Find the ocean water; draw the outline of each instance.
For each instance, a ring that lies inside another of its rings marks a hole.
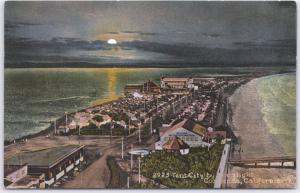
[[[148,80],[152,80],[158,83],[161,76],[204,76],[208,75],[215,76],[227,74],[230,75],[248,73],[265,70],[269,71],[272,70],[278,71],[283,69],[255,68],[156,68],[64,68],[38,69],[32,68],[25,69],[5,69],[4,98],[5,102],[4,113],[5,124],[4,133],[5,139],[9,140],[38,132],[48,127],[50,124],[45,122],[53,121],[61,116],[66,112],[72,112],[107,101],[112,100],[123,94],[123,89],[126,84],[131,83],[142,83]]]
[[[263,106],[261,110],[263,114],[263,118],[269,130],[277,139],[287,153],[292,155],[296,155],[296,74],[294,73],[292,74],[286,74],[270,76],[258,79],[257,88],[258,94],[261,99]]]

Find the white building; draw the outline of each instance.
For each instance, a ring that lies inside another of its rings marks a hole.
[[[206,128],[201,125],[194,122],[192,120],[184,119],[184,120],[170,127],[160,129],[160,141],[156,142],[155,145],[155,149],[157,150],[161,150],[163,149],[163,145],[169,140],[175,137],[178,137],[191,147],[197,147],[202,146],[200,147],[210,146],[210,144],[203,141],[204,136],[205,138],[206,132]]]
[[[170,77],[161,77],[161,88],[165,88],[180,89],[193,88],[193,79],[191,78],[186,78]]]

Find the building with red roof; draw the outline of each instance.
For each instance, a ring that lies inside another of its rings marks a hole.
[[[206,135],[207,132],[205,127],[197,123],[190,119],[185,119],[173,125],[173,126],[160,129],[160,139],[159,141],[155,143],[155,149],[158,150],[162,150],[165,143],[171,139],[175,137],[177,137],[184,141],[186,143],[191,147],[197,147],[202,146],[200,147],[210,146],[210,144],[203,141],[203,139]]]
[[[176,136],[175,136],[171,138],[164,144],[163,143],[162,149],[174,152],[179,152],[183,155],[188,154],[189,152],[189,145],[183,141],[183,140]]]

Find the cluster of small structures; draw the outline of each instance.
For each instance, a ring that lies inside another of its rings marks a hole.
[[[164,104],[160,114],[163,120],[160,128],[155,128],[160,132],[157,132],[158,138],[153,147],[142,147],[143,145],[128,152],[132,156],[144,156],[154,151],[159,151],[164,150],[185,155],[189,153],[190,148],[201,147],[206,147],[209,149],[219,140],[224,144],[228,135],[222,124],[216,124],[219,115],[217,114],[220,109],[220,107],[226,105],[223,100],[222,95],[230,89],[234,90],[238,85],[245,83],[248,79],[240,78],[184,78],[172,78],[162,77],[159,96],[167,97],[171,102],[167,102],[167,105]],[[131,157],[130,159],[131,164],[125,163],[129,160],[118,160],[121,169],[127,171],[139,171],[139,174],[131,173],[132,183],[140,182],[144,177],[140,175],[140,169],[133,166],[135,161]],[[135,88],[130,91],[128,87],[126,91],[132,95],[143,96],[143,86],[141,85],[140,89]],[[169,110],[170,117],[163,114]],[[131,170],[126,167],[131,166]]]
[[[73,130],[78,129],[83,129],[88,128],[92,126],[99,129],[108,125],[113,129],[117,125],[128,132],[130,135],[130,130],[138,127],[138,125],[143,123],[147,117],[149,117],[159,108],[165,104],[160,94],[157,98],[156,95],[160,93],[159,87],[154,83],[151,80],[142,85],[127,85],[124,90],[125,96],[120,97],[119,100],[114,101],[104,104],[88,108],[79,112],[74,113],[65,115],[65,121],[61,122],[60,125],[54,124],[55,134],[67,134]],[[144,94],[138,94],[142,92]]]
[[[215,143],[216,139],[226,139],[226,132],[223,127],[219,130],[215,130],[212,126],[217,115],[216,112],[220,105],[225,105],[221,101],[221,97],[224,91],[232,86],[237,86],[243,81],[234,79],[235,80],[225,81],[223,77],[218,79],[214,78],[177,78],[161,78],[161,88],[165,88],[169,91],[176,92],[176,94],[185,92],[185,94],[181,97],[185,99],[185,106],[177,114],[173,109],[174,119],[170,119],[170,123],[165,124],[164,123],[160,129],[159,136],[160,140],[155,143],[155,150],[160,150],[164,149],[170,151],[178,151],[183,155],[188,153],[190,147],[207,147],[209,148]],[[184,88],[189,89],[189,92],[184,91]],[[184,87],[182,82],[187,83]],[[197,93],[196,97],[192,95]],[[188,99],[193,98],[193,101]]]
[[[92,126],[92,128],[113,127],[116,125],[130,133],[130,129],[137,128],[139,124],[143,124],[148,119],[161,111],[165,112],[163,109],[173,103],[183,99],[191,101],[195,99],[195,103],[186,109],[182,114],[191,116],[197,116],[195,121],[201,121],[205,122],[208,120],[213,121],[213,115],[215,114],[220,95],[221,95],[223,90],[228,86],[228,82],[221,79],[207,78],[178,78],[162,77],[161,80],[160,86],[151,81],[148,81],[143,84],[129,84],[125,86],[124,91],[125,95],[114,101],[104,104],[85,109],[79,112],[69,114],[65,113],[65,121],[62,121],[59,125],[55,124],[54,125],[55,134],[67,134],[73,130],[79,129],[86,129]],[[239,80],[231,82],[231,84],[238,84]],[[181,118],[181,114],[178,114],[179,118]],[[211,111],[210,115],[206,114]]]
[[[205,147],[210,148],[215,143],[216,139],[226,139],[226,132],[222,129],[213,129],[213,125],[217,116],[218,109],[223,105],[222,100],[222,94],[226,90],[244,83],[247,79],[231,78],[185,78],[161,77],[159,86],[152,81],[148,81],[143,84],[130,84],[125,86],[124,91],[124,95],[117,100],[100,105],[92,107],[73,113],[65,113],[65,117],[60,119],[52,125],[54,135],[88,135],[95,132],[90,133],[85,131],[99,131],[97,134],[101,135],[136,136],[138,131],[138,143],[142,145],[141,138],[141,128],[145,128],[147,123],[150,127],[147,137],[157,136],[151,150],[156,151],[165,150],[174,152],[178,152],[183,155],[188,154],[191,147]],[[80,170],[81,166],[84,162],[83,146],[66,146],[31,152],[20,153],[5,161],[5,186],[9,188],[41,188],[54,187],[62,179],[74,175],[74,171]],[[157,119],[162,120],[159,127],[154,127],[152,123]],[[122,159],[123,157],[123,140],[122,142]]]

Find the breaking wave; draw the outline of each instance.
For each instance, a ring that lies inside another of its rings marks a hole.
[[[263,105],[261,111],[263,114],[263,118],[268,127],[269,131],[275,136],[284,148],[286,152],[295,155],[296,149],[296,74],[281,74],[283,75],[270,76],[258,79],[257,88],[258,93]]]

